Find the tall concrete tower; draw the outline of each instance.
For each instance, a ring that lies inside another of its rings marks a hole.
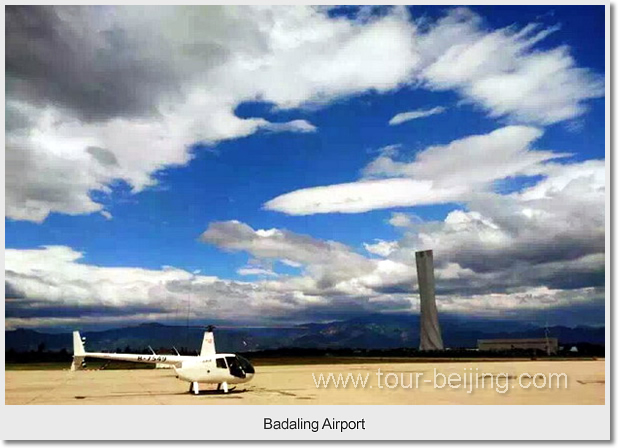
[[[420,307],[420,350],[443,350],[443,343],[438,318],[435,296],[435,286],[433,260],[433,253],[431,249],[424,251],[419,251],[415,253],[416,258],[417,272],[421,306]]]

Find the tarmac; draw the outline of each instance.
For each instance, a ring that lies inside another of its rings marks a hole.
[[[204,386],[199,396],[188,393],[189,384],[176,379],[173,370],[164,369],[142,370],[105,370],[72,372],[68,370],[5,371],[5,405],[232,405],[236,404],[249,405],[339,405],[404,405],[477,404],[507,405],[530,404],[605,404],[605,360],[571,361],[464,362],[292,365],[256,367],[256,374],[251,382],[239,385],[227,394],[215,390],[215,385]],[[347,387],[334,387],[333,380],[340,376],[345,379],[350,373],[357,382],[356,388],[349,379]],[[322,373],[326,379],[330,373],[334,374],[328,387],[315,387]],[[366,381],[363,388],[358,380],[359,375]],[[485,381],[482,388],[480,380],[484,373]],[[494,375],[491,386],[488,373]],[[545,378],[545,387],[536,388],[541,385]]]

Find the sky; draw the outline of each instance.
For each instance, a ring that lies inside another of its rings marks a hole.
[[[419,313],[414,251],[433,249],[439,312],[516,319],[556,325],[603,325],[605,306],[605,54],[604,6],[394,7],[52,7],[8,6],[6,10],[5,293],[5,328],[57,329],[110,327],[147,322],[229,322],[274,325],[335,320],[375,313]]]

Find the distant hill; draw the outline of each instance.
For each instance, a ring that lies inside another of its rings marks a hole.
[[[417,348],[419,344],[419,317],[412,315],[371,315],[343,321],[307,324],[286,328],[216,328],[216,345],[219,352],[242,352],[290,347],[305,348],[331,348],[386,349],[410,347]],[[183,352],[194,352],[200,348],[204,329],[196,327],[171,326],[154,323],[102,331],[83,332],[88,350],[126,351],[126,349],[139,350],[151,346],[158,351],[174,346]],[[457,348],[476,347],[477,339],[545,337],[545,328],[519,322],[506,320],[464,318],[445,315],[440,317],[443,338],[446,347]],[[22,329],[5,332],[5,349],[19,351],[42,350],[72,350],[72,337],[70,333],[52,334]],[[591,343],[605,345],[605,327],[578,326],[574,328],[555,326],[549,328],[549,336],[558,338],[560,344]]]

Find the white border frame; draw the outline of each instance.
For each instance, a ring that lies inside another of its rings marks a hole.
[[[606,38],[605,42],[606,92],[605,151],[607,188],[605,205],[606,223],[606,362],[605,405],[593,406],[413,406],[263,406],[235,405],[227,407],[145,406],[4,406],[1,422],[3,440],[294,440],[609,440],[611,435],[610,355],[611,345],[610,317],[611,277],[613,273],[611,261],[611,206],[610,202],[611,180],[611,131],[610,8],[608,3],[591,2],[605,5]],[[299,417],[322,420],[327,417],[349,420],[365,418],[367,430],[342,432],[336,431],[268,431],[263,429],[263,417],[279,419]],[[452,2],[421,2],[417,4],[453,5]],[[560,5],[551,0],[543,5]],[[1,231],[4,237],[4,222]],[[270,1],[277,5],[281,1]],[[4,376],[4,358],[2,362]]]

